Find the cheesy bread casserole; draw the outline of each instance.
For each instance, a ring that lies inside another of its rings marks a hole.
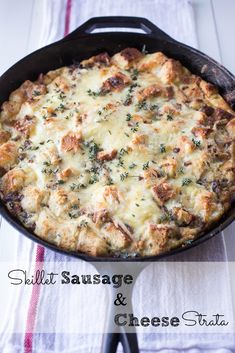
[[[230,206],[234,189],[234,153],[235,113],[220,95],[216,87],[191,73],[177,61],[169,58],[159,51],[149,55],[132,48],[127,48],[111,57],[106,53],[102,53],[82,62],[78,65],[63,67],[45,74],[41,74],[36,82],[26,81],[2,105],[0,115],[0,182],[1,198],[12,214],[39,237],[63,249],[82,252],[94,256],[146,256],[159,254],[179,246],[183,246],[197,237],[221,217]]]

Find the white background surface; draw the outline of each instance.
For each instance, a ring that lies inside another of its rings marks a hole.
[[[38,48],[38,44],[40,39],[42,16],[42,4],[40,0],[0,0],[0,75],[14,63],[27,54]],[[195,15],[198,40],[200,50],[208,54],[228,68],[231,72],[235,74],[235,55],[233,34],[235,33],[235,0],[191,0]],[[225,232],[225,237],[229,259],[235,260],[235,241],[233,238],[235,231],[235,225],[231,225]],[[7,236],[6,231],[1,228],[0,237],[0,259],[2,259],[3,253],[6,260],[6,254],[10,249],[4,248],[4,237]]]

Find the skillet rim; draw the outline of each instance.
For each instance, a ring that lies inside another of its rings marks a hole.
[[[14,228],[20,233],[37,243],[58,253],[90,262],[139,262],[156,261],[175,255],[192,248],[210,239],[228,227],[235,219],[235,203],[232,202],[230,209],[223,215],[221,219],[214,224],[211,228],[204,232],[198,237],[188,244],[184,246],[178,247],[163,253],[154,256],[136,257],[109,257],[91,256],[84,253],[72,251],[60,248],[55,245],[44,240],[36,235],[28,229],[15,217],[11,214],[1,199],[0,202],[0,215]],[[87,39],[91,36],[94,38],[102,37],[104,40],[106,36],[112,35],[116,36],[124,34],[129,37],[134,35],[143,38],[149,37],[153,39],[168,42],[175,45],[180,49],[183,48],[187,51],[192,52],[199,57],[201,57],[218,68],[218,70],[227,76],[235,86],[235,77],[231,72],[218,62],[202,52],[196,49],[175,40],[160,30],[160,35],[155,32],[145,34],[133,32],[104,32],[91,34],[87,33],[80,33],[79,28],[64,38],[60,40],[45,46],[33,52],[21,59],[7,70],[0,78],[0,82],[7,78],[8,74],[10,73],[25,61],[32,60],[34,56],[53,47],[57,47],[63,46],[64,43],[68,44],[81,39]],[[76,34],[77,31],[77,38],[71,38],[71,34]],[[220,86],[217,87],[221,90]]]

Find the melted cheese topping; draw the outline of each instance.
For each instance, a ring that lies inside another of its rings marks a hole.
[[[79,251],[94,255],[142,255],[155,255],[192,240],[219,218],[229,208],[234,182],[233,148],[234,138],[234,113],[212,85],[193,75],[179,63],[160,53],[143,55],[135,49],[128,48],[111,58],[105,53],[81,62],[80,66],[66,67],[41,75],[35,83],[27,81],[9,97],[9,101],[3,104],[0,119],[0,149],[1,197],[13,213],[39,236],[65,249]]]

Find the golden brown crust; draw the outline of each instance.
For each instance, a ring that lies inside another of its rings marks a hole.
[[[27,137],[29,137],[32,132],[35,125],[35,121],[34,117],[28,116],[30,115],[25,115],[22,120],[17,120],[14,125],[14,128]]]
[[[116,157],[117,153],[117,151],[118,150],[114,149],[110,151],[102,151],[98,152],[97,157],[98,160],[103,161],[108,161],[112,160]]]
[[[17,145],[13,141],[9,141],[5,143],[3,143],[0,147],[0,167],[7,169],[8,169],[16,162],[17,154]]]
[[[75,133],[71,132],[63,136],[63,137],[61,141],[61,149],[66,152],[71,151],[77,152],[80,146],[80,143],[82,138],[80,133]]]
[[[25,174],[21,169],[13,169],[9,171],[3,176],[1,183],[1,185],[4,195],[7,195],[8,193],[17,191],[23,188],[24,184]]]
[[[0,112],[0,196],[11,212],[40,237],[66,250],[83,252],[93,256],[143,256],[160,254],[194,239],[219,219],[230,206],[234,192],[235,113],[220,95],[216,87],[190,72],[177,61],[166,56],[162,53],[144,54],[133,48],[127,48],[111,57],[106,53],[101,53],[70,67],[59,68],[46,74],[40,74],[36,82],[26,81],[10,95],[9,100],[3,103]]]
[[[130,83],[130,80],[127,75],[124,74],[120,72],[118,72],[113,76],[104,81],[102,87],[101,86],[101,91],[105,93],[112,91],[120,91],[124,89],[124,87]]]
[[[8,131],[0,130],[0,145],[8,141],[10,137],[10,133]]]
[[[152,190],[153,190],[153,195],[156,200],[160,205],[164,205],[164,203],[173,197],[175,193],[174,188],[173,190],[172,186],[165,182],[163,182],[159,184],[154,186]]]
[[[85,68],[90,68],[94,66],[100,67],[104,66],[108,66],[110,63],[111,58],[110,57],[107,52],[102,52],[104,53],[101,53],[88,59],[89,60],[84,60],[81,62],[81,66]]]

